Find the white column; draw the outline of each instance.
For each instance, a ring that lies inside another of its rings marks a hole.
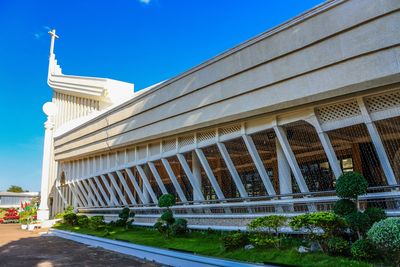
[[[295,177],[297,183],[301,192],[303,193],[305,192],[309,192],[309,190],[297,162],[294,154],[287,139],[286,135],[284,131],[281,127],[277,126],[274,126],[274,130],[282,148],[282,150],[285,155],[289,165]]]
[[[280,194],[289,194],[293,193],[292,187],[292,183],[291,172],[289,164],[284,154],[281,146],[277,138],[276,140],[276,150],[277,156],[278,172],[279,180]]]
[[[142,203],[143,204],[147,204],[146,200],[143,195],[142,192],[142,191],[136,179],[136,178],[130,168],[127,168],[126,171],[128,175],[128,176],[132,183],[138,196]]]
[[[372,120],[362,98],[360,96],[358,99],[358,103],[361,110],[362,114],[373,144],[375,148],[378,158],[381,164],[382,168],[387,180],[388,185],[397,185],[396,179],[388,157],[376,126]]]
[[[248,135],[244,135],[242,136],[243,138],[246,146],[259,174],[266,189],[269,195],[276,195],[276,193],[269,177],[266,171],[263,163],[257,151],[257,149],[254,143],[252,138]]]
[[[44,125],[45,127],[44,141],[43,152],[42,171],[41,184],[41,197],[40,204],[37,215],[38,216],[38,220],[43,221],[48,220],[49,218],[48,198],[49,192],[49,179],[51,163],[51,156],[53,152],[53,134],[54,124],[53,119],[57,112],[57,108],[54,103],[48,102],[43,105],[43,111],[47,116],[47,120]]]
[[[338,179],[342,173],[341,167],[331,143],[329,138],[327,134],[323,131],[321,126],[316,116],[315,115],[310,118],[310,119],[306,120],[315,128],[319,138],[329,162],[330,167],[331,167],[333,172],[336,179]]]
[[[147,163],[150,169],[150,170],[155,178],[157,183],[159,186],[163,194],[167,194],[168,193],[156,168],[153,162],[149,162]]]
[[[161,160],[168,174],[170,179],[173,184],[178,195],[182,202],[187,202],[187,199],[181,188],[173,171],[167,159],[163,158]]]
[[[144,186],[147,190],[150,196],[153,201],[153,203],[157,204],[158,202],[158,200],[149,182],[146,174],[143,169],[140,165],[137,165],[136,167],[142,179]]]
[[[202,165],[213,188],[219,200],[220,199],[224,199],[225,197],[213,173],[203,152],[200,148],[197,148],[192,155],[193,171],[196,181],[198,181],[200,186],[201,186],[201,179],[200,164]],[[196,175],[197,171],[200,178],[199,180],[197,180],[197,179]],[[197,198],[194,200],[198,200]]]
[[[246,198],[249,196],[248,195],[243,184],[237,171],[234,165],[226,148],[224,144],[218,141],[217,145],[220,152],[229,171],[236,186],[236,187],[240,194],[242,198]]]
[[[192,172],[191,171],[189,166],[183,154],[177,154],[177,157],[180,163],[183,168],[185,173],[189,180],[190,184],[191,184],[193,189],[193,193],[197,193],[196,194],[199,199],[197,200],[204,200],[204,197],[197,182],[196,182]]]
[[[195,151],[192,151],[192,170],[194,178],[194,181],[199,188],[201,189],[202,185],[201,168],[199,159]],[[193,191],[193,200],[201,200],[202,198],[200,197],[196,191]]]

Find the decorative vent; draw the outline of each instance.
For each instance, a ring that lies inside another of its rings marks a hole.
[[[317,109],[317,113],[322,123],[341,120],[346,118],[353,117],[360,115],[361,115],[361,111],[360,110],[356,100],[340,103],[333,105],[321,107]]]
[[[214,140],[216,136],[216,134],[215,130],[209,130],[211,131],[207,131],[199,133],[198,132],[197,139],[199,143],[204,142],[209,142]]]
[[[164,140],[162,144],[162,151],[165,152],[176,150],[176,139],[167,139],[169,140]]]
[[[393,108],[398,107],[400,107],[400,90],[380,95],[373,96],[369,97],[365,100],[369,110],[370,113],[375,112]]]
[[[194,135],[187,135],[185,136],[179,137],[178,140],[179,147],[183,147],[193,145],[195,141],[194,139]]]
[[[139,146],[137,147],[137,151],[138,159],[140,160],[145,159],[147,156],[147,147],[145,146]]]
[[[159,155],[160,153],[160,144],[158,143],[153,143],[149,145],[149,150],[150,156],[152,156]]]
[[[235,133],[240,132],[241,128],[241,125],[239,124],[235,125],[233,125],[228,127],[222,128],[219,129],[219,132],[220,136],[228,135],[231,134]]]

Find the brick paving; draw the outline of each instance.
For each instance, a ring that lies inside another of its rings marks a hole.
[[[36,230],[32,232],[21,230],[19,225],[0,225],[0,266],[8,267],[19,266],[23,267],[30,266],[46,267],[57,266],[131,266],[150,267],[161,266],[152,262],[148,262],[129,256],[105,250],[101,248],[97,248],[91,247],[71,241],[52,236],[41,236],[44,230]]]

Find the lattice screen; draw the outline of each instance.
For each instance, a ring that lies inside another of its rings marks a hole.
[[[223,136],[235,133],[240,132],[241,129],[241,125],[239,124],[235,125],[233,125],[228,127],[222,128],[219,129],[219,132],[220,136]]]
[[[197,141],[200,143],[208,143],[213,141],[214,139],[215,141],[216,134],[215,130],[208,130],[210,131],[206,131],[199,133],[198,133],[197,137]]]
[[[194,135],[193,134],[184,136],[178,138],[179,142],[179,147],[183,147],[192,145],[192,143],[193,145],[195,141],[194,139]]]
[[[167,139],[169,140],[164,140],[162,143],[162,152],[167,152],[171,151],[176,150],[176,139]]]
[[[317,108],[317,113],[322,123],[330,122],[332,121],[336,121],[347,118],[356,116],[361,115],[361,112],[358,105],[356,100],[351,100],[353,101],[349,101],[332,105]]]
[[[400,90],[384,94],[373,96],[366,98],[365,101],[369,110],[370,113],[384,110],[392,108],[400,107]]]

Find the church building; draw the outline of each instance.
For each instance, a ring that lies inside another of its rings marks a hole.
[[[315,211],[330,211],[337,198],[335,191],[335,180],[344,172],[354,171],[363,174],[369,183],[368,193],[360,198],[360,207],[373,206],[384,208],[389,216],[400,216],[400,0],[329,0],[173,78],[136,92],[133,84],[106,78],[85,77],[64,74],[54,54],[55,30],[51,31],[48,83],[53,92],[53,97],[43,108],[46,115],[41,196],[39,219],[46,220],[71,205],[80,213],[90,215],[104,215],[106,220],[113,219],[123,207],[128,207],[135,212],[135,225],[153,225],[161,213],[157,203],[160,196],[167,193],[175,195],[177,204],[172,209],[176,216],[187,219],[190,228],[241,229],[253,218],[273,214],[293,215]]]

